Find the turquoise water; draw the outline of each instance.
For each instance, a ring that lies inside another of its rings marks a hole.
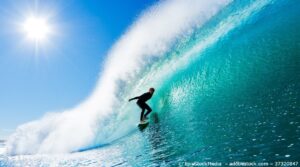
[[[280,161],[295,161],[300,159],[300,96],[300,48],[300,2],[293,0],[280,0],[270,1],[259,0],[255,1],[235,1],[224,9],[203,26],[197,29],[191,34],[183,39],[179,40],[163,59],[157,60],[143,73],[143,77],[140,82],[149,82],[157,88],[156,93],[150,103],[154,111],[150,118],[150,125],[142,132],[136,129],[119,139],[107,145],[90,150],[62,155],[39,155],[5,156],[0,157],[0,166],[51,166],[152,166],[177,166],[184,162],[203,162],[207,161],[227,163],[237,161],[273,162]]]
[[[152,136],[154,132],[173,146],[165,152],[174,153],[169,160],[176,156],[188,161],[202,160],[206,159],[214,161],[228,162],[233,160],[254,161],[299,160],[300,130],[299,84],[300,78],[300,38],[299,27],[300,5],[295,1],[272,1],[259,10],[254,12],[241,23],[204,51],[198,52],[195,59],[165,82],[155,104],[163,101],[161,107],[155,110],[162,111],[157,115],[161,119],[159,124],[153,126],[153,131],[150,127],[148,131]],[[195,34],[191,39],[191,45],[196,44],[204,36],[208,34],[225,19],[252,5],[254,1],[248,4],[238,2],[234,3]]]

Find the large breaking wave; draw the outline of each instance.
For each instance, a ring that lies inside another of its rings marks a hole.
[[[142,93],[146,90],[148,86],[153,86],[159,89],[159,85],[178,68],[182,67],[193,57],[193,53],[201,51],[216,41],[233,28],[242,19],[261,6],[265,5],[267,1],[258,2],[251,5],[246,8],[242,17],[236,18],[233,16],[227,19],[208,36],[203,40],[183,54],[173,55],[168,54],[180,41],[184,40],[231,2],[228,0],[213,0],[209,1],[199,0],[172,0],[161,2],[146,10],[112,48],[107,57],[104,69],[101,72],[100,78],[96,87],[89,98],[74,108],[69,110],[57,113],[49,113],[39,120],[33,121],[18,127],[14,134],[9,137],[7,144],[7,153],[11,155],[20,154],[53,153],[65,153],[101,145],[106,144],[123,136],[135,127],[136,121],[139,113],[131,114],[135,106],[132,104],[128,104],[126,99],[131,96]]]

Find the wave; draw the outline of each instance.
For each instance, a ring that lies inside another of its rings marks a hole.
[[[177,68],[181,65],[191,57],[195,51],[198,52],[228,32],[234,25],[229,24],[231,20],[225,23],[227,26],[220,25],[214,33],[184,54],[177,57],[173,57],[167,56],[178,42],[184,40],[205,24],[222,9],[232,1],[228,0],[197,1],[191,0],[181,1],[179,0],[162,1],[145,11],[112,48],[108,54],[104,67],[100,74],[98,82],[96,87],[90,96],[84,101],[73,109],[55,113],[48,113],[41,119],[19,126],[15,132],[10,136],[7,142],[7,153],[11,155],[20,154],[55,153],[64,153],[71,152],[95,146],[109,143],[123,136],[130,131],[135,128],[135,123],[138,118],[138,113],[135,117],[131,114],[134,109],[135,105],[126,103],[128,97],[142,93],[150,86],[159,87],[160,83],[165,80],[162,78],[172,74],[172,68]],[[169,59],[171,59],[173,67],[167,65]]]

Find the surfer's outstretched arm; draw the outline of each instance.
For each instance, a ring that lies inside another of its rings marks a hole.
[[[138,99],[141,97],[139,96],[129,99],[129,101],[133,100]]]

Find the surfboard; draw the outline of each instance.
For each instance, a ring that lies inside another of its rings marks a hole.
[[[140,122],[138,125],[138,128],[141,130],[145,129],[149,124],[149,121],[142,121],[144,122]]]

